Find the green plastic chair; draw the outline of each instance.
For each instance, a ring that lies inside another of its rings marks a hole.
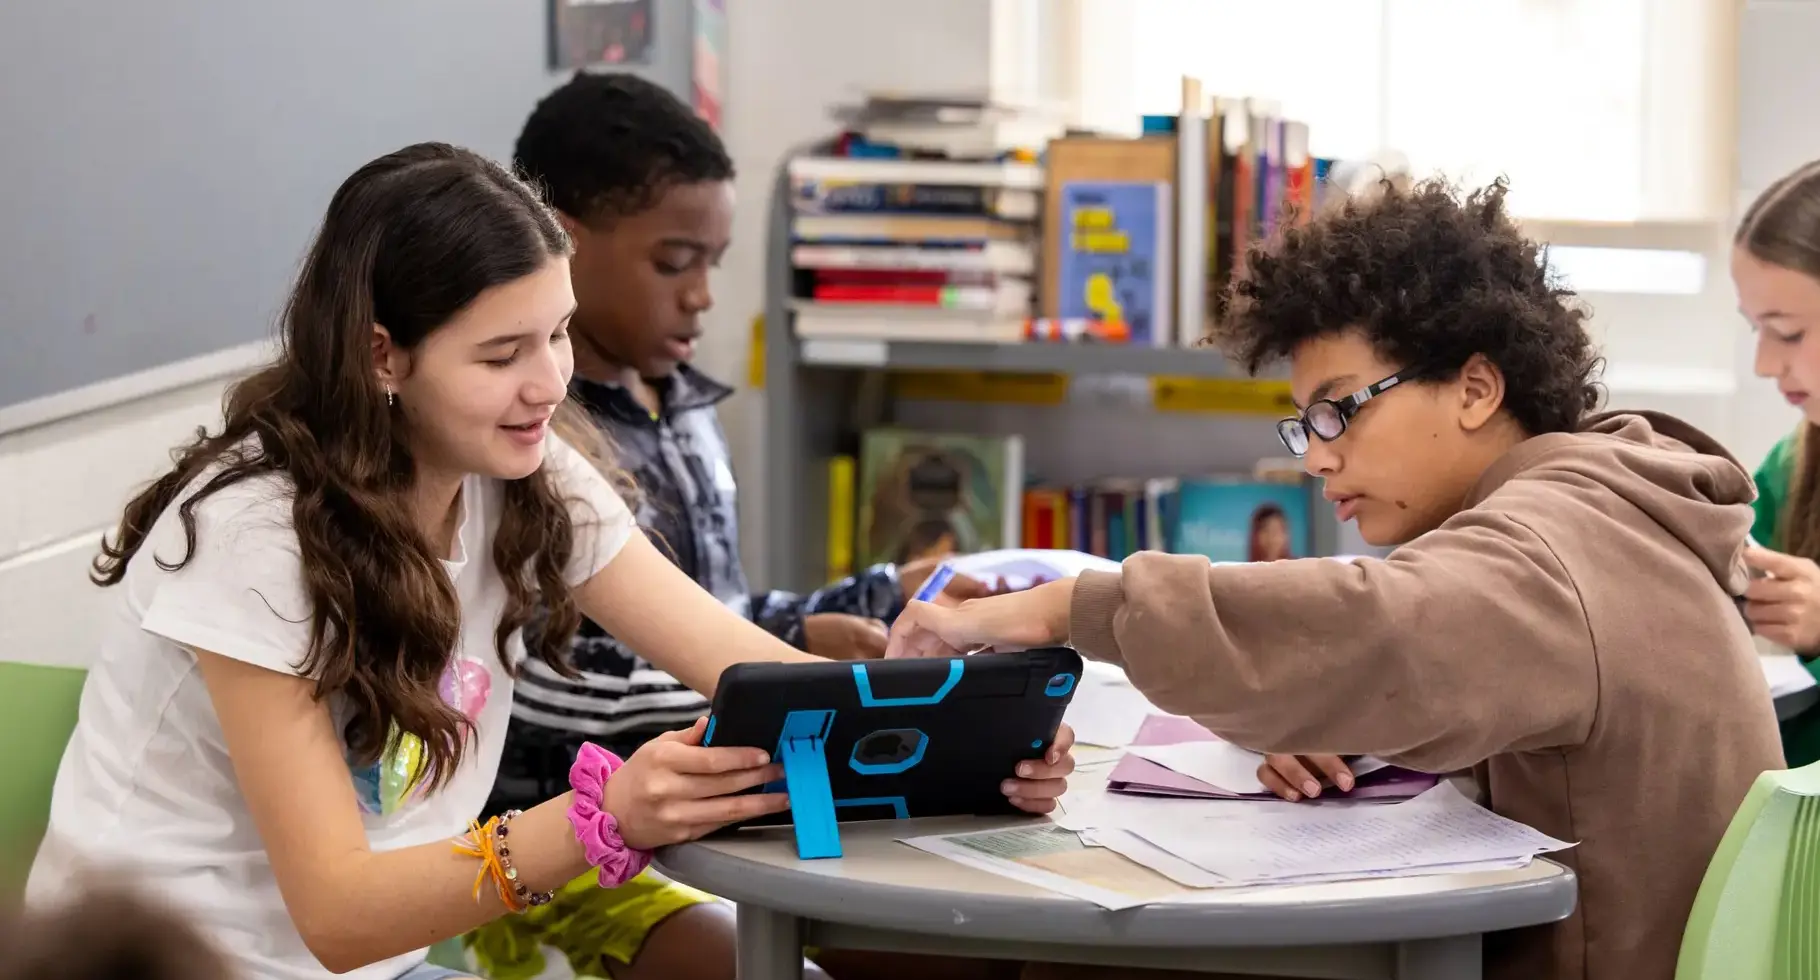
[[[51,792],[57,768],[77,718],[77,708],[85,670],[0,662],[0,751],[4,751],[4,764],[0,764],[0,905],[18,897],[48,818]]]
[[[1820,762],[1797,769],[1770,771],[1759,776],[1730,824],[1709,866],[1691,912],[1678,959],[1677,980],[1804,980],[1820,977]]]
[[[48,818],[52,786],[62,755],[75,724],[85,670],[0,662],[0,742],[6,763],[0,766],[0,906],[18,899]],[[469,969],[459,938],[437,944],[430,953],[430,962],[452,969]]]

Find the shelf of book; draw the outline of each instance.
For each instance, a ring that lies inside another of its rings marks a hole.
[[[794,343],[799,362],[809,366],[884,369],[1023,372],[1077,375],[1116,374],[1210,378],[1244,378],[1248,375],[1214,351],[1107,344],[1034,342],[1014,344],[968,343],[940,343],[862,338],[801,338]]]
[[[762,340],[766,455],[762,520],[766,531],[766,563],[755,585],[807,591],[826,583],[838,552],[858,564],[867,559],[852,520],[844,528],[831,516],[831,499],[844,514],[866,495],[862,447],[866,433],[895,426],[898,409],[887,380],[893,371],[1036,375],[1173,377],[1225,381],[1245,378],[1241,369],[1215,351],[1184,346],[1172,330],[1161,334],[1171,345],[1030,341],[1024,343],[904,339],[883,328],[873,333],[867,321],[880,319],[857,314],[845,329],[826,332],[803,321],[804,335],[797,334],[799,312],[828,304],[831,296],[799,297],[803,284],[794,255],[802,178],[863,182],[866,167],[882,170],[910,165],[899,161],[859,164],[859,168],[799,165],[793,182],[792,161],[801,155],[827,156],[835,144],[827,140],[787,155],[777,168],[767,230],[766,279]],[[1334,554],[1345,546],[1331,507],[1319,498],[1318,487],[1306,483],[1308,527],[1298,554]],[[1082,491],[1102,501],[1087,508],[1094,514],[1111,513],[1104,502],[1120,495],[1112,486],[1052,487],[1063,492]],[[1025,487],[1020,444],[1007,462],[1005,484]],[[934,171],[899,174],[895,169],[876,178],[927,184],[943,175]],[[990,329],[1007,330],[1014,317],[985,315]],[[1121,497],[1133,507],[1157,505],[1135,491]],[[1013,166],[1013,176],[1043,171]],[[823,308],[816,319],[839,321]],[[859,269],[863,256],[845,257]],[[1032,540],[1027,525],[1021,538]]]

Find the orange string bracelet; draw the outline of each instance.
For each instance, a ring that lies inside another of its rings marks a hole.
[[[477,820],[471,820],[469,833],[464,837],[452,839],[451,843],[457,853],[480,859],[482,863],[474,882],[472,892],[475,902],[479,901],[483,883],[491,876],[501,902],[513,913],[522,913],[528,905],[515,895],[507,872],[496,846],[495,826],[500,818],[494,817],[483,826]]]

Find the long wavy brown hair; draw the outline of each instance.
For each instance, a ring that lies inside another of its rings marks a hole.
[[[175,504],[187,547],[178,561],[150,555],[167,572],[187,563],[197,544],[196,508],[213,494],[243,480],[276,473],[294,488],[291,510],[311,612],[309,643],[295,667],[314,682],[318,700],[339,694],[350,708],[343,733],[351,761],[364,765],[380,759],[399,732],[417,735],[425,745],[428,785],[439,786],[454,772],[472,733],[470,721],[440,698],[437,685],[456,647],[462,614],[452,583],[409,508],[415,469],[401,413],[391,405],[376,372],[370,341],[377,323],[403,348],[412,349],[486,290],[518,279],[569,253],[567,234],[533,190],[499,166],[471,151],[434,143],[410,146],[362,166],[337,189],[282,315],[282,351],[273,363],[231,388],[220,432],[202,431],[174,455],[175,467],[130,502],[112,539],[104,539],[90,576],[103,587],[120,583],[158,518]],[[539,612],[531,653],[566,676],[574,676],[563,654],[581,616],[560,574],[574,547],[575,528],[564,500],[542,470],[506,485],[504,513],[491,550],[509,595],[495,634],[498,655],[509,672],[508,640]],[[564,405],[557,432],[605,468],[606,442],[578,409]]]
[[[1763,262],[1800,272],[1820,282],[1820,159],[1803,166],[1772,184],[1747,209],[1734,236],[1734,244]],[[1820,561],[1820,426],[1803,420],[1798,431],[1790,485],[1776,524],[1780,540],[1761,544],[1798,556]]]

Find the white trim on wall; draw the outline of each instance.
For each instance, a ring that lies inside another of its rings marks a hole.
[[[272,341],[259,341],[172,363],[0,408],[0,436],[9,435],[165,393],[241,375],[271,360],[276,352]]]

